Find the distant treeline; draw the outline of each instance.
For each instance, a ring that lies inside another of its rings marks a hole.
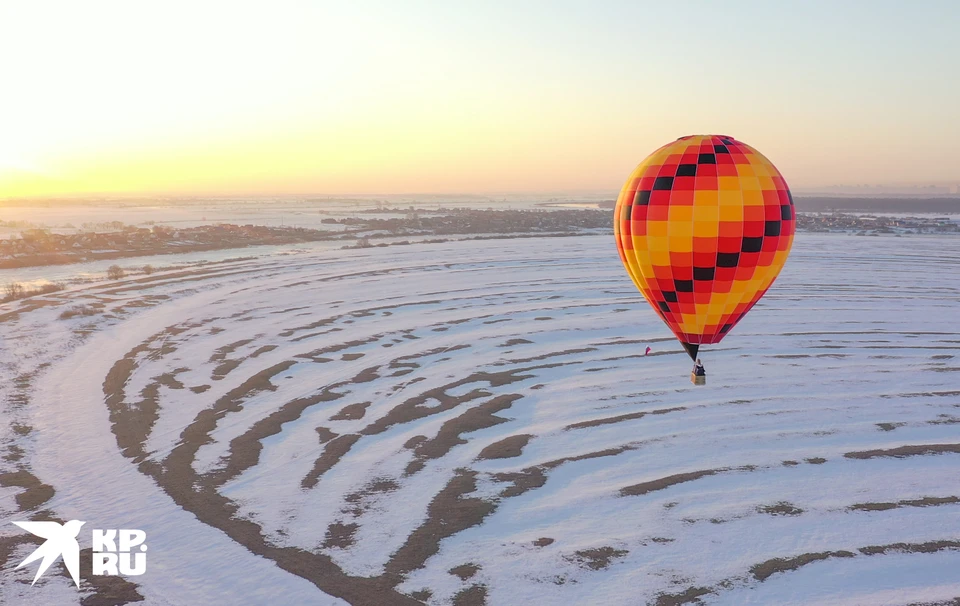
[[[922,198],[903,197],[899,198],[847,197],[805,197],[795,196],[795,205],[798,211],[805,212],[852,211],[883,212],[915,212],[953,214],[960,214],[960,197]]]

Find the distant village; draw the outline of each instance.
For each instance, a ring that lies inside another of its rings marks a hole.
[[[797,231],[820,232],[851,232],[859,235],[900,234],[933,234],[960,233],[960,223],[947,217],[901,217],[862,215],[833,212],[835,213],[797,213]]]
[[[14,237],[0,238],[0,268],[24,267],[173,253],[238,248],[255,245],[276,245],[340,239],[350,248],[372,246],[379,238],[382,244],[409,244],[410,240],[398,241],[400,237],[447,236],[518,237],[526,235],[572,235],[607,232],[611,230],[610,210],[559,208],[530,210],[454,209],[381,208],[353,212],[347,216],[328,216],[320,221],[320,229],[292,226],[240,225],[221,223],[182,228],[159,225],[140,227],[114,222],[92,226],[66,233],[26,226]],[[797,230],[811,232],[845,232],[859,235],[900,234],[937,234],[960,233],[960,224],[945,217],[896,217],[833,213],[799,213]],[[0,221],[0,227],[17,227]]]
[[[376,211],[387,216],[331,217],[321,220],[322,229],[288,226],[240,225],[221,223],[182,228],[165,226],[137,227],[114,222],[71,233],[57,233],[48,229],[26,228],[13,238],[0,238],[0,268],[10,268],[71,263],[94,260],[236,248],[257,245],[273,245],[342,240],[349,245],[365,247],[378,238],[448,235],[504,236],[556,234],[573,235],[583,230],[610,229],[609,212],[593,210],[556,210],[396,209],[384,208]]]

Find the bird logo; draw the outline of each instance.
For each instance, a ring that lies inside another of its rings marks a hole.
[[[79,566],[79,545],[76,538],[84,521],[71,520],[62,525],[56,522],[46,521],[12,522],[29,533],[47,540],[27,558],[16,567],[18,569],[30,563],[42,558],[40,566],[33,580],[32,586],[60,556],[78,589],[80,585]]]

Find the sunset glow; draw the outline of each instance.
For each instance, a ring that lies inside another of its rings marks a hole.
[[[842,183],[911,183],[956,180],[960,154],[958,13],[956,3],[799,3],[790,7],[760,2],[667,4],[607,3],[274,2],[266,3],[10,2],[0,6],[0,63],[5,83],[0,100],[0,197],[106,194],[233,194],[616,191],[635,163],[663,141],[693,133],[727,133],[762,148],[796,189]]]

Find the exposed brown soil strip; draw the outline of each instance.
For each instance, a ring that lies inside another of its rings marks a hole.
[[[419,364],[407,362],[408,361],[460,350],[472,347],[468,344],[460,344],[455,346],[445,347],[439,347],[413,354],[397,357],[389,365],[390,368],[401,368],[406,367],[419,368]]]
[[[216,380],[221,380],[238,367],[243,361],[242,359],[230,359],[222,362],[216,366],[211,374],[211,379]]]
[[[617,447],[613,447],[599,451],[590,452],[584,454],[566,457],[549,461],[541,464],[540,467],[549,470],[569,462],[574,462],[610,456],[615,456],[627,451],[634,450],[637,446],[628,444]]]
[[[524,380],[533,376],[520,374],[532,369],[515,369],[493,373],[483,372],[476,372],[462,379],[426,391],[401,403],[361,431],[365,435],[375,435],[383,432],[395,425],[406,423],[440,412],[444,412],[470,400],[492,395],[479,389],[458,397],[449,395],[446,391],[465,385],[486,382],[492,387],[500,387]],[[438,406],[427,407],[423,404],[432,399],[440,402]]]
[[[499,498],[508,498],[521,495],[530,490],[542,487],[546,483],[547,477],[546,472],[566,463],[617,455],[629,450],[634,450],[636,446],[627,444],[622,446],[549,461],[514,472],[502,472],[494,474],[494,478],[501,482],[508,482],[512,484],[499,493]]]
[[[960,418],[951,415],[945,414],[940,414],[937,419],[931,420],[926,423],[936,425],[947,425],[960,424]]]
[[[235,351],[239,348],[244,346],[254,341],[254,339],[243,339],[216,349],[209,359],[209,362],[221,362],[227,359],[227,356]]]
[[[80,602],[81,606],[120,606],[130,603],[142,602],[144,598],[137,590],[137,585],[120,576],[101,576],[92,574],[92,549],[87,548],[80,551],[80,563],[81,589],[85,584],[93,587],[94,593],[83,598]],[[65,570],[61,574],[68,576]]]
[[[329,325],[331,324],[342,316],[336,316],[334,317],[330,317],[315,321],[308,324],[285,330],[279,333],[279,336],[284,337],[288,337],[292,336],[298,332],[305,330],[311,330]]]
[[[592,346],[601,347],[628,345],[647,345],[652,343],[671,342],[671,343],[675,341],[675,337],[659,337],[661,338],[641,339],[619,339],[593,343],[589,344]]]
[[[757,512],[772,515],[788,515],[793,516],[802,514],[804,510],[794,506],[790,502],[782,501],[772,505],[761,506],[757,508]]]
[[[671,486],[686,482],[693,481],[701,478],[731,470],[728,468],[712,469],[676,474],[654,480],[625,487],[620,490],[620,496],[638,496],[667,488]]]
[[[808,564],[833,558],[848,558],[861,557],[853,551],[839,550],[807,553],[792,557],[773,558],[752,566],[749,571],[757,581],[763,582],[777,573],[794,571]],[[960,550],[960,541],[952,540],[940,540],[923,543],[899,543],[884,545],[863,547],[855,550],[864,556],[882,555],[889,553],[933,553],[945,550]],[[699,602],[697,598],[708,593],[718,593],[734,584],[732,578],[722,581],[712,588],[690,588],[681,594],[662,594],[664,602],[656,601],[658,605],[676,605]]]
[[[899,427],[906,425],[906,423],[899,422],[901,423],[877,423],[876,425],[880,430],[885,431],[892,431]]]
[[[447,572],[450,574],[458,577],[462,580],[465,581],[471,578],[480,570],[480,566],[472,563],[467,563],[452,568]]]
[[[821,336],[844,335],[862,335],[917,336],[956,336],[956,333],[929,331],[909,331],[911,332],[897,331],[874,330],[870,331],[841,331],[819,332],[808,332],[782,333],[782,336]]]
[[[321,426],[319,426],[314,429],[318,435],[319,443],[324,443],[328,442],[339,435],[328,428]]]
[[[425,522],[410,534],[402,547],[392,555],[385,567],[385,577],[393,586],[402,581],[404,575],[423,566],[427,560],[438,552],[442,540],[466,529],[478,524],[496,509],[496,504],[479,498],[473,498],[464,496],[475,491],[477,471],[458,469],[454,476],[434,498],[428,507],[427,518]]]
[[[322,475],[328,471],[346,455],[352,447],[361,437],[359,434],[346,434],[337,437],[326,444],[322,453],[315,461],[312,469],[301,481],[301,487],[307,489],[315,487]]]
[[[67,300],[51,299],[33,299],[22,302],[17,309],[4,313],[0,314],[0,323],[14,320],[19,318],[20,314],[28,313],[40,308],[49,306],[65,304]]]
[[[389,493],[397,490],[400,486],[393,478],[378,478],[369,483],[360,490],[350,493],[343,499],[354,506],[351,510],[347,512],[357,516],[361,515],[371,507],[371,500],[379,495]]]
[[[868,511],[881,511],[904,507],[925,507],[960,503],[960,497],[954,496],[946,497],[924,497],[920,499],[904,500],[896,502],[887,502],[859,503],[853,505],[847,508],[851,510]]]
[[[529,340],[522,338],[513,338],[498,346],[501,347],[511,347],[524,344],[532,344],[533,342]]]
[[[587,568],[594,571],[607,568],[614,560],[626,556],[629,551],[617,549],[609,546],[585,550],[580,550],[571,555],[563,556],[565,560],[569,561],[583,568]]]
[[[35,370],[17,375],[13,380],[13,392],[8,398],[8,403],[11,409],[16,410],[28,404],[30,400],[32,382],[38,373],[49,366],[51,362],[45,362],[37,366]]]
[[[495,474],[493,477],[500,482],[508,482],[512,485],[500,492],[499,498],[509,498],[519,496],[530,490],[542,487],[546,482],[547,476],[543,468],[536,466],[523,469],[518,472],[503,472]]]
[[[15,499],[20,512],[35,510],[54,496],[55,492],[51,486],[43,483],[35,476],[23,467],[15,471],[0,474],[0,487],[18,487],[24,490],[16,494]]]
[[[335,353],[347,349],[375,342],[380,338],[380,335],[375,335],[369,338],[360,340],[355,340],[337,344],[318,349],[302,354],[298,354],[294,356],[295,358],[308,359],[317,362],[325,363],[330,361],[330,358],[323,357],[328,354]]]
[[[277,349],[278,345],[265,345],[260,347],[250,354],[249,358],[253,359],[258,357],[261,355]]]
[[[330,417],[331,420],[358,420],[363,418],[367,409],[371,404],[371,402],[362,402],[348,405],[344,407],[336,414]]]
[[[699,598],[709,594],[714,593],[714,591],[706,587],[692,587],[680,593],[670,594],[662,593],[657,596],[654,606],[681,606],[685,604],[698,603],[702,603]]]
[[[325,540],[322,547],[327,548],[339,548],[346,549],[354,544],[354,534],[359,529],[359,525],[355,523],[333,523],[328,526]]]
[[[903,397],[947,397],[960,396],[960,391],[932,391],[928,392],[903,393],[897,394],[882,394],[878,397],[884,398]]]
[[[910,445],[889,449],[878,449],[845,453],[843,457],[854,459],[867,459],[879,457],[889,457],[902,458],[912,456],[919,456],[949,453],[960,453],[960,444],[931,444],[927,445]]]
[[[541,361],[552,358],[575,354],[592,352],[597,350],[597,348],[591,347],[586,347],[584,348],[576,348],[544,354],[532,357],[519,359],[510,359],[506,361],[513,364],[523,364],[531,362]]]
[[[549,545],[555,542],[555,539],[548,537],[542,537],[533,541],[533,545],[537,547],[544,547]]]
[[[901,553],[932,553],[944,550],[956,550],[960,549],[960,541],[952,540],[940,540],[923,543],[915,543],[911,544],[903,543],[898,543],[880,546],[872,546],[860,548],[859,551],[865,555],[875,555],[884,554],[892,552]]]
[[[579,429],[617,423],[629,420],[639,419],[649,415],[659,415],[673,412],[686,410],[686,407],[681,406],[650,411],[639,412],[581,422],[576,423],[566,426],[565,430]]]
[[[508,437],[493,443],[483,448],[477,457],[478,460],[493,459],[511,458],[520,456],[524,447],[528,444],[529,440],[533,437],[531,434],[520,434]]]
[[[487,588],[483,585],[474,585],[462,590],[455,594],[452,602],[453,606],[486,606]]]
[[[774,558],[750,567],[750,571],[757,580],[762,581],[777,573],[796,570],[805,565],[813,562],[827,559],[833,557],[851,558],[856,556],[853,552],[841,550],[842,551],[828,551],[816,553],[808,553],[790,558]]]
[[[420,442],[414,449],[415,460],[407,466],[406,474],[409,475],[422,469],[426,460],[439,458],[443,456],[456,446],[466,444],[466,440],[462,439],[461,434],[470,432],[494,426],[509,420],[495,414],[511,407],[512,403],[523,396],[516,394],[501,394],[478,406],[468,409],[462,414],[445,422],[434,438]]]
[[[615,456],[629,450],[633,450],[637,446],[629,445],[622,446],[549,461],[541,464],[525,468],[516,472],[502,472],[492,475],[495,479],[501,482],[512,484],[500,492],[499,498],[509,498],[521,495],[530,490],[542,487],[548,481],[546,472],[568,462],[573,462],[609,456]]]

